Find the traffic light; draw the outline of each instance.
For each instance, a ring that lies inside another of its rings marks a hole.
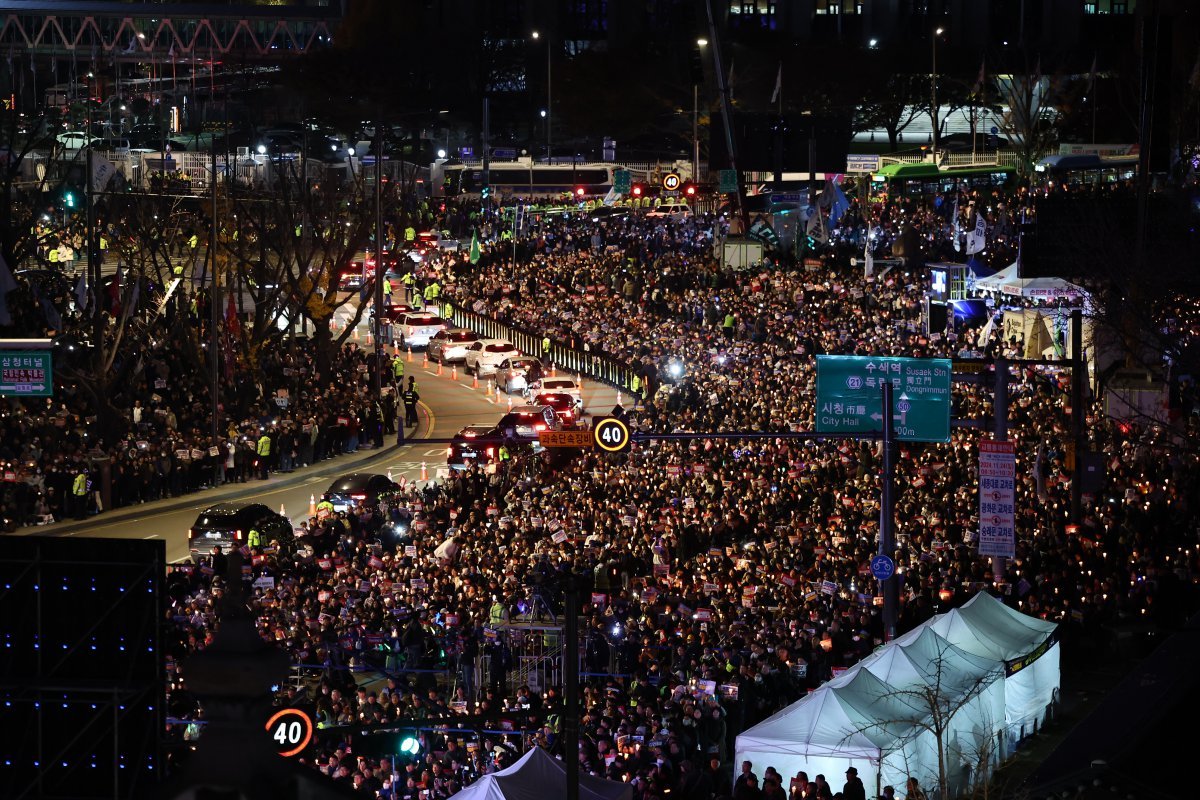
[[[65,206],[68,208],[75,208],[75,198],[73,192],[69,191],[65,191],[63,197]]]
[[[690,197],[694,197],[697,192],[695,184],[689,182],[684,186],[683,191],[685,196]]]
[[[634,184],[632,187],[632,195],[635,197],[641,197],[644,193],[644,189],[643,185],[639,184]]]
[[[486,200],[490,197],[491,191],[490,186],[484,186],[481,190],[481,199]]]
[[[574,193],[577,198],[582,198],[585,196],[586,192],[585,188],[581,186],[575,187]]]

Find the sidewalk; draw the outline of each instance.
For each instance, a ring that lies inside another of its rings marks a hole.
[[[385,438],[383,448],[360,449],[354,454],[337,456],[289,473],[274,473],[267,481],[253,479],[245,483],[230,483],[196,492],[120,508],[100,513],[85,520],[64,520],[48,525],[23,527],[8,535],[21,536],[52,535],[68,531],[79,531],[159,513],[184,510],[223,501],[234,501],[253,498],[265,491],[301,485],[312,478],[339,475],[356,471],[359,466],[377,458],[397,451],[430,435],[429,425],[430,419],[427,413],[420,417],[421,423],[415,435],[406,436],[404,445],[395,444],[395,434]]]

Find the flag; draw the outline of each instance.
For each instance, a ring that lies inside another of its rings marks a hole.
[[[981,62],[981,66],[975,83],[971,92],[972,96],[978,96],[981,94],[986,78],[986,57]]]
[[[86,275],[86,271],[81,274],[74,291],[77,308],[81,310],[86,309],[89,295]]]
[[[970,255],[982,252],[986,247],[986,222],[982,214],[977,213],[975,227],[969,235],[967,245],[967,254]]]
[[[806,224],[806,235],[811,238],[817,243],[822,244],[828,242],[828,233],[825,224],[824,217],[819,207],[815,206],[809,206],[807,210],[808,216]]]
[[[773,105],[779,101],[781,94],[782,68],[782,62],[780,62],[778,67],[777,76],[772,96],[770,101]]]
[[[1097,73],[1097,57],[1095,54],[1089,72],[1087,91],[1089,97],[1093,95]],[[1198,66],[1200,66],[1200,61],[1198,61]]]
[[[5,326],[12,325],[12,319],[7,304],[6,297],[8,293],[17,288],[17,284],[12,274],[7,265],[2,253],[0,253],[0,325]]]
[[[140,280],[135,280],[129,303],[129,311],[130,315],[136,314],[140,298]]]
[[[226,332],[231,336],[235,338],[240,337],[241,331],[237,311],[232,292],[229,292],[225,315]]]
[[[850,204],[840,187],[839,183],[830,179],[833,201],[830,209],[829,228],[836,228],[840,219],[850,207]]]
[[[959,215],[959,196],[956,194],[953,206],[952,213],[953,246],[956,252],[961,252],[962,248],[961,237],[961,227]]]
[[[479,240],[477,230],[473,230],[469,253],[469,261],[473,266],[479,262],[481,255],[481,249]]]
[[[36,282],[31,282],[31,287],[35,298],[42,311],[48,326],[55,331],[62,331],[62,320],[61,315],[50,299],[43,294]]]
[[[92,190],[96,192],[100,192],[104,191],[108,183],[117,172],[116,166],[106,158],[93,153],[91,174],[92,180]]]

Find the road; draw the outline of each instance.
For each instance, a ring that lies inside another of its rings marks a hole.
[[[307,516],[311,496],[318,498],[338,475],[356,471],[390,473],[394,479],[421,480],[423,466],[428,479],[436,479],[439,470],[445,470],[446,445],[423,443],[417,438],[404,446],[340,469],[337,462],[352,462],[346,455],[289,475],[274,475],[267,481],[258,482],[260,489],[250,498],[285,512],[296,524]],[[167,561],[176,562],[188,559],[186,533],[200,510],[232,494],[255,488],[253,483],[228,485],[169,501],[147,504],[145,514],[106,522],[101,515],[79,530],[72,522],[22,529],[19,534],[112,538],[163,539],[167,543]],[[450,437],[467,424],[494,424],[509,406],[506,394],[489,400],[483,381],[477,389],[461,369],[454,381],[448,367],[439,378],[436,365],[422,366],[422,355],[416,354],[406,373],[416,376],[422,400],[420,437]],[[587,410],[607,413],[618,399],[614,388],[588,381],[582,385]],[[520,396],[513,397],[513,404],[521,404]],[[171,505],[170,509],[155,509],[160,505]],[[114,516],[129,510],[117,509]]]

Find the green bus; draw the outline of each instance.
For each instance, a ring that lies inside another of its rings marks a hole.
[[[872,182],[886,184],[889,191],[901,194],[930,194],[949,191],[955,188],[986,188],[1004,185],[1015,175],[1015,168],[993,164],[941,165],[923,163],[891,163],[883,165],[878,172],[871,176]]]

